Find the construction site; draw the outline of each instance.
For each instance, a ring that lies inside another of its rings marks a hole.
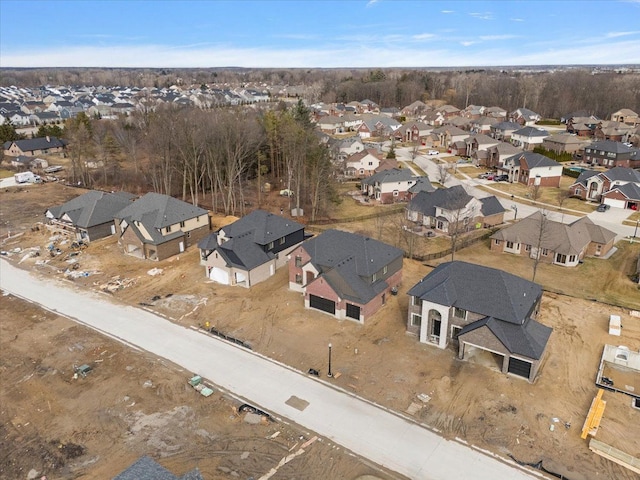
[[[635,360],[640,350],[640,320],[632,310],[545,291],[539,319],[553,329],[541,374],[534,384],[500,373],[497,368],[457,358],[454,351],[434,349],[405,334],[409,287],[431,270],[421,262],[405,259],[400,290],[366,325],[336,320],[316,311],[305,310],[301,294],[289,290],[286,269],[278,270],[272,279],[249,289],[218,285],[206,279],[196,248],[157,263],[126,256],[112,237],[81,246],[46,229],[41,213],[52,203],[61,203],[81,192],[46,183],[25,191],[0,192],[2,249],[6,260],[51,280],[67,282],[69,287],[102,291],[118,302],[147,309],[179,325],[205,327],[242,342],[253,350],[305,373],[311,369],[326,377],[326,345],[334,345],[334,385],[399,412],[403,412],[451,437],[529,466],[544,474],[575,480],[598,478],[637,479],[640,448],[638,399],[640,376]],[[65,319],[5,295],[0,303],[3,318],[0,351],[2,389],[2,460],[0,474],[4,478],[26,478],[32,470],[56,478],[111,478],[143,455],[149,455],[178,475],[197,467],[206,479],[260,477],[305,443],[304,452],[280,468],[271,478],[398,478],[392,473],[371,465],[323,439],[299,427],[269,420],[259,413],[238,410],[243,405],[204,380],[207,396],[197,389],[196,374],[127,347]],[[620,317],[620,335],[609,332],[611,314]],[[214,229],[234,219],[213,216]],[[255,424],[244,420],[248,413],[258,416]]]

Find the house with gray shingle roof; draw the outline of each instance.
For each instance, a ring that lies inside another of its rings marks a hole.
[[[74,235],[77,240],[87,242],[103,238],[116,233],[114,218],[119,211],[131,204],[135,196],[126,192],[109,193],[93,190],[70,200],[62,205],[51,207],[45,211],[45,216],[50,224],[59,232]]]
[[[392,168],[387,170],[380,171],[361,181],[361,192],[369,198],[376,200],[384,204],[388,204],[396,202],[405,201],[409,200],[409,189],[416,184],[417,179],[409,169]]]
[[[200,264],[205,267],[207,278],[225,285],[236,285],[248,288],[273,276],[277,269],[287,264],[291,251],[300,245],[305,239],[304,225],[287,218],[261,210],[256,210],[204,238],[198,244],[201,254]]]
[[[498,231],[491,236],[490,250],[494,252],[508,253],[536,258],[545,263],[570,267],[576,266],[586,257],[596,257],[605,256],[613,247],[615,241],[616,233],[596,224],[585,216],[569,224],[549,220],[542,212],[534,212],[533,214],[521,220]]]
[[[418,336],[419,342],[445,349],[450,343],[457,346],[459,359],[471,359],[479,357],[493,358],[501,372],[525,378],[533,383],[545,356],[546,348],[552,329],[536,321],[540,307],[542,288],[538,285],[522,278],[493,268],[457,261],[441,264],[412,287],[407,293],[410,297],[407,324],[407,332]]]
[[[524,150],[533,150],[536,146],[540,146],[545,138],[549,135],[548,131],[541,128],[531,126],[527,126],[513,132],[511,136],[511,143],[517,147],[521,148]]]
[[[116,231],[119,236],[118,242],[122,247],[125,253],[143,259],[162,260],[183,252],[187,248],[201,239],[210,232],[210,220],[207,210],[176,199],[167,195],[152,192],[145,195],[115,214]]]
[[[569,191],[571,195],[589,201],[605,203],[605,198],[608,198],[607,204],[615,207],[624,208],[632,208],[627,203],[629,198],[628,194],[632,194],[632,201],[640,202],[640,196],[636,196],[631,193],[635,190],[640,190],[640,172],[630,168],[622,167],[615,167],[607,171],[603,172],[592,170],[586,170],[581,172],[575,183],[569,186]],[[632,185],[632,187],[626,187],[622,198],[613,192],[609,196],[609,192],[620,188],[626,185]]]
[[[640,149],[628,146],[623,143],[610,140],[601,140],[592,143],[585,147],[584,161],[594,166],[598,165],[608,168],[617,167],[615,166],[634,168],[640,165]]]
[[[306,241],[291,253],[292,260],[289,264],[289,286],[291,290],[303,293],[305,308],[315,309],[329,314],[341,319],[349,319],[363,323],[385,305],[388,297],[401,282],[402,276],[403,251],[379,241],[361,235],[330,229]]]
[[[494,195],[485,199],[478,199],[468,194],[462,186],[458,185],[450,188],[440,189],[430,192],[424,191],[417,193],[407,206],[407,219],[419,225],[448,235],[470,231],[478,228],[491,226],[503,223],[505,210]]]
[[[562,165],[549,157],[533,152],[525,152],[511,156],[505,159],[502,166],[497,168],[507,174],[509,182],[518,182],[528,186],[544,186],[559,187],[562,174]]]
[[[68,143],[64,140],[51,136],[29,139],[8,141],[3,144],[4,154],[10,156],[14,156],[25,155],[29,156],[44,155],[54,153],[62,152]]]

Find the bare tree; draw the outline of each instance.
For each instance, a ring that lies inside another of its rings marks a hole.
[[[534,183],[534,185],[530,186],[529,190],[530,194],[530,198],[535,202],[540,198],[542,192],[541,191],[541,187],[540,183]]]
[[[451,261],[454,261],[459,239],[461,235],[475,228],[474,223],[475,219],[480,213],[481,206],[479,201],[467,193],[463,186],[455,186],[447,189],[448,195],[445,214],[447,221],[447,233],[450,239]]]
[[[546,211],[541,210],[528,218],[533,218],[536,223],[534,243],[531,247],[531,251],[530,256],[533,260],[532,282],[534,282],[536,277],[538,267],[549,235],[550,222]]]
[[[561,212],[561,222],[564,223],[564,211],[562,207],[566,200],[570,198],[572,193],[568,190],[560,190],[557,194],[556,198]]]
[[[411,143],[410,151],[411,159],[414,160],[418,156],[420,147],[421,145],[419,140],[416,140]]]
[[[445,163],[439,163],[437,167],[438,171],[437,176],[438,174],[438,182],[443,186],[445,186],[446,181],[448,180],[451,174],[449,164]]]

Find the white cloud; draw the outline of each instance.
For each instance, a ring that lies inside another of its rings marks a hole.
[[[465,47],[467,47],[479,43],[475,41],[461,41],[460,44]]]
[[[380,1],[381,0],[369,0],[366,5],[366,7],[370,7],[374,5]]]
[[[524,19],[520,18],[510,18],[510,21],[519,22],[524,22]]]
[[[491,41],[504,40],[516,38],[518,37],[516,35],[508,34],[502,34],[500,35],[485,35],[478,37],[483,41]]]
[[[614,38],[626,36],[635,35],[640,34],[640,31],[621,31],[619,32],[610,32],[606,34],[606,38]]]
[[[425,40],[435,38],[436,36],[435,34],[427,33],[423,33],[421,34],[417,34],[412,36],[412,39],[417,40]]]
[[[476,12],[471,12],[473,13],[469,13],[469,15],[475,18],[483,20],[492,20],[493,18],[493,13],[491,12],[482,12],[484,13]]]
[[[452,10],[451,10],[441,10],[441,13],[444,14],[451,14],[456,12]]]

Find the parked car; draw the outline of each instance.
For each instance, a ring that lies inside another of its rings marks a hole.
[[[601,204],[597,207],[597,211],[600,212],[604,212],[610,209],[610,205],[606,204]]]
[[[279,195],[281,196],[290,197],[294,196],[294,192],[292,190],[288,189],[283,189],[285,190],[280,190]]]
[[[493,176],[494,175],[490,172],[486,172],[481,174],[477,177],[480,179],[488,179],[488,178]]]
[[[428,153],[429,156],[438,155],[439,153],[439,151],[435,150],[429,150]]]
[[[494,177],[493,180],[498,182],[507,181],[508,181],[508,175],[498,175]]]

